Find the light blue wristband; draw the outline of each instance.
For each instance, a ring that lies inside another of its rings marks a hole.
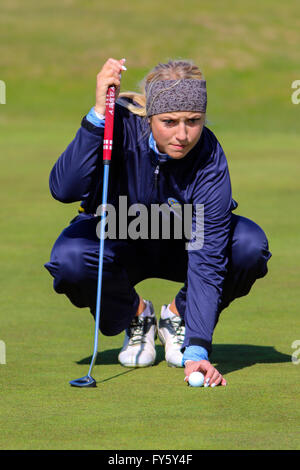
[[[97,127],[104,128],[105,126],[105,119],[100,119],[96,114],[96,113],[93,106],[85,118],[95,126]]]
[[[191,345],[193,346],[188,346],[185,350],[183,354],[182,363],[183,368],[184,366],[186,361],[189,360],[197,361],[204,360],[208,360],[208,353],[206,349],[204,347],[196,345]]]

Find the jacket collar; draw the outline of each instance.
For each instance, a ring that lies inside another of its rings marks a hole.
[[[151,131],[149,137],[148,141],[151,152],[151,159],[154,164],[164,164],[168,162],[183,165],[187,164],[195,158],[192,157],[199,157],[199,153],[204,150],[203,146],[205,139],[204,135],[206,131],[204,127],[201,136],[199,140],[192,150],[182,159],[175,159],[166,154],[159,152],[156,142]]]
[[[149,146],[151,150],[155,153],[156,159],[159,163],[163,163],[169,160],[174,160],[169,155],[162,153],[158,150],[156,142],[153,136],[152,132],[150,132],[149,139]]]

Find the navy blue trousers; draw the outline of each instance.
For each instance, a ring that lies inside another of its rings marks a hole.
[[[183,318],[185,314],[186,294],[187,253],[184,242],[180,240],[112,240],[106,239],[104,247],[103,275],[100,322],[99,328],[103,334],[110,336],[118,334],[128,327],[138,308],[140,298],[133,286],[148,278],[160,278],[184,283],[184,285],[175,298],[176,307]],[[50,262],[44,265],[54,278],[54,288],[57,293],[65,294],[76,307],[89,307],[92,314],[95,315],[99,255],[99,240],[96,234],[96,227],[99,220],[91,215],[81,214],[63,231],[53,246]],[[244,217],[232,214],[231,232],[228,248],[229,261],[227,274],[224,282],[219,314],[236,298],[247,295],[256,280],[265,276],[267,272],[267,262],[271,256],[268,247],[268,241],[264,232],[256,223]],[[166,303],[172,300],[166,298]]]

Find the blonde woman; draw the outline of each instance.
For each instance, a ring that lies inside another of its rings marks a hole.
[[[104,335],[116,335],[125,330],[124,344],[119,356],[120,363],[127,367],[146,367],[154,364],[156,358],[155,341],[157,334],[164,345],[166,362],[171,366],[184,367],[185,381],[192,371],[201,371],[205,376],[205,387],[226,386],[226,380],[209,360],[212,349],[212,336],[221,312],[236,298],[247,295],[255,281],[267,274],[267,261],[271,257],[266,236],[261,228],[251,220],[231,213],[238,204],[232,199],[230,178],[226,158],[217,138],[205,125],[207,100],[206,83],[199,68],[189,61],[171,61],[156,66],[144,79],[142,93],[119,93],[124,60],[109,59],[98,73],[95,104],[84,118],[75,137],[55,164],[50,176],[50,189],[54,198],[64,203],[82,201],[79,214],[61,234],[53,246],[50,262],[45,265],[54,278],[54,290],[65,294],[76,307],[88,307],[94,315],[96,298],[99,241],[97,236],[98,206],[101,199],[102,151],[105,117],[105,103],[108,86],[115,85],[118,97],[115,112],[114,142],[110,174],[108,202],[115,211],[117,226],[110,231],[105,242],[100,328]],[[174,299],[166,299],[158,323],[151,301],[143,299],[134,289],[137,284],[146,278],[161,278],[184,284]],[[178,237],[178,221],[190,230],[188,236],[186,230]],[[167,231],[157,224],[157,220],[170,223]],[[153,217],[158,208],[160,218]]]

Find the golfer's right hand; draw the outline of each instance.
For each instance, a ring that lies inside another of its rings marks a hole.
[[[95,111],[100,114],[105,115],[106,103],[106,99],[107,91],[109,87],[114,85],[116,88],[116,99],[120,91],[121,75],[122,70],[126,70],[125,66],[124,68],[125,59],[118,60],[111,58],[110,57],[104,65],[97,75],[96,90],[96,102],[94,107]]]
[[[213,387],[218,385],[227,386],[227,383],[225,379],[219,372],[210,362],[206,360],[196,361],[188,360],[185,364],[185,381],[187,381],[190,374],[197,371],[204,373],[204,386],[209,387],[207,386]]]

